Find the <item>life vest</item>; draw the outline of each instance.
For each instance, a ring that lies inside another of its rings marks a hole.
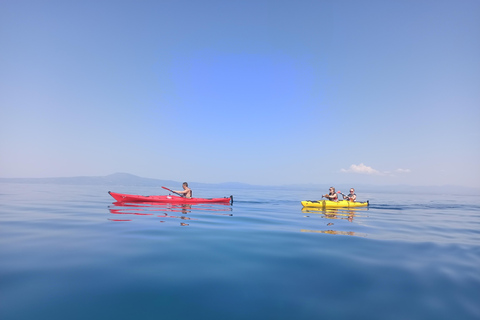
[[[356,196],[355,192],[354,194],[349,194],[345,196],[347,197],[344,197],[348,200],[350,200],[351,196],[355,195]]]

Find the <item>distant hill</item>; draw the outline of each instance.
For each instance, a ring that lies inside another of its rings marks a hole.
[[[170,186],[180,186],[183,182],[178,181],[146,178],[126,173],[115,173],[107,176],[90,176],[68,177],[36,178],[0,178],[0,183],[14,183],[37,184],[83,185],[94,185],[117,186],[143,186],[147,187]],[[243,188],[251,188],[253,185],[243,183],[231,182],[212,184],[189,181],[189,184],[196,187],[209,186],[215,186],[227,188],[234,188],[238,189]],[[262,186],[254,186],[258,188]]]
[[[12,183],[49,184],[81,185],[115,185],[138,186],[153,186],[179,184],[179,182],[168,180],[164,180],[145,178],[126,173],[117,173],[105,176],[91,176],[69,177],[47,178],[0,178],[0,183]]]
[[[126,173],[116,173],[106,176],[90,176],[70,177],[48,178],[0,178],[0,183],[16,183],[39,184],[82,185],[128,186],[143,186],[148,187],[171,186],[177,186],[184,182],[177,181],[145,178]],[[457,194],[476,195],[480,196],[480,189],[447,185],[445,186],[419,186],[397,185],[356,185],[355,187],[358,192],[391,193],[405,193],[409,194],[413,193],[430,194]],[[210,187],[214,186],[224,188],[244,189],[253,188],[284,189],[282,188],[297,189],[312,189],[327,192],[329,185],[319,184],[303,184],[276,186],[267,186],[253,185],[244,183],[232,182],[213,184],[189,181],[190,185],[196,187]],[[351,186],[341,185],[336,185],[337,190],[347,191]]]

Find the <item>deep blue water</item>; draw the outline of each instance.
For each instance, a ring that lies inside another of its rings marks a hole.
[[[480,319],[480,196],[367,193],[356,190],[360,200],[370,200],[371,205],[367,210],[329,211],[302,210],[300,200],[318,199],[323,190],[291,189],[193,189],[197,197],[214,197],[234,195],[234,205],[194,205],[190,207],[162,205],[122,205],[115,203],[104,186],[74,186],[39,184],[12,184],[0,183],[0,319],[348,319]],[[141,194],[166,194],[162,189],[124,186],[110,191]]]

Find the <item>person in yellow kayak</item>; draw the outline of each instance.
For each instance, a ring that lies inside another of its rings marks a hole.
[[[186,198],[192,198],[192,190],[188,187],[188,183],[186,182],[185,181],[182,185],[182,186],[184,190],[182,191],[173,191],[176,193],[181,195]]]
[[[334,187],[330,187],[329,190],[329,194],[326,194],[321,197],[323,197],[327,198],[329,200],[334,201],[338,201],[338,197],[335,191],[335,189]]]
[[[342,194],[344,200],[355,202],[356,200],[356,196],[354,188],[352,188],[351,187],[350,192],[348,195]]]

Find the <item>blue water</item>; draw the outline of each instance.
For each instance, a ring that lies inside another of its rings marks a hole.
[[[166,194],[159,189],[131,186],[119,187],[0,183],[0,319],[351,319],[480,319],[480,196],[364,193],[357,189],[359,200],[370,200],[371,206],[367,210],[331,211],[302,210],[300,200],[314,200],[325,190],[297,189],[238,189],[194,188],[195,196],[220,197],[234,195],[234,206],[214,205],[175,206],[169,205],[124,205],[115,203],[106,191],[145,194]]]

